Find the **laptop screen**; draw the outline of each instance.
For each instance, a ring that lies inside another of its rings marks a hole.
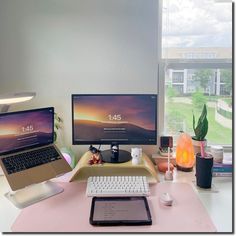
[[[9,153],[38,146],[44,145],[48,144],[53,143],[54,121],[54,108],[50,107],[51,108],[46,108],[16,112],[0,114],[0,152],[1,154],[10,152]]]

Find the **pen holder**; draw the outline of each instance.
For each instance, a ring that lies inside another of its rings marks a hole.
[[[207,155],[206,157],[202,157],[200,153],[197,153],[196,156],[196,176],[197,186],[201,187],[202,188],[211,188],[212,179],[212,175],[213,159],[212,155],[208,154]]]

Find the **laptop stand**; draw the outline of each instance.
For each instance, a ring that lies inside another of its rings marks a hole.
[[[18,208],[24,208],[38,202],[55,195],[60,193],[64,191],[64,189],[55,183],[50,181],[40,183],[31,185],[19,190],[15,191],[10,191],[4,195],[10,201]]]

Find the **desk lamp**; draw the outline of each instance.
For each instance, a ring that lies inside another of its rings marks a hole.
[[[19,92],[21,93],[16,93],[0,95],[0,105],[3,105],[0,111],[0,113],[7,112],[9,109],[10,105],[17,103],[19,103],[23,102],[28,101],[35,97],[36,93],[34,92]],[[4,174],[0,166],[0,176]]]
[[[8,94],[2,95],[0,97],[0,105],[4,105],[3,106],[1,110],[1,114],[2,112],[6,112],[8,111],[11,104],[19,103],[23,102],[28,101],[35,97],[36,93],[34,92],[21,92],[19,93]]]
[[[60,149],[61,152],[63,156],[69,165],[73,168],[74,168],[76,163],[75,162],[75,158],[74,154],[71,149],[72,148],[68,148],[64,147]]]

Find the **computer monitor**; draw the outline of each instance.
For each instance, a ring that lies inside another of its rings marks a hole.
[[[103,151],[101,153],[103,161],[113,163],[119,163],[129,161],[131,158],[131,153],[124,150],[119,150],[119,144],[132,145],[152,145],[156,144],[157,130],[157,95],[153,94],[96,94],[72,94],[72,127],[73,145],[90,144],[110,144],[112,149]]]

